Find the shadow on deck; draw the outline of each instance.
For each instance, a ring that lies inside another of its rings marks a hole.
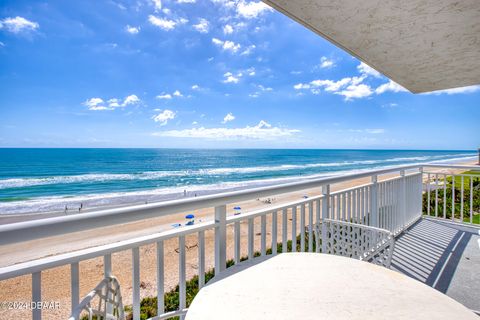
[[[478,313],[480,306],[480,229],[456,224],[445,221],[427,219],[421,219],[396,239],[391,268],[422,282],[444,293]]]

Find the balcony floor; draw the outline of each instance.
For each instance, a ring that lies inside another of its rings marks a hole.
[[[421,219],[396,239],[391,268],[420,281],[444,293],[478,313],[480,309],[480,262],[480,229],[432,219]]]

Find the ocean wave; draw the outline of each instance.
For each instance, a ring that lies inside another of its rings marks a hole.
[[[447,161],[452,160],[452,157],[458,157],[473,156],[469,153],[467,154],[445,155],[409,157],[402,157],[389,159],[365,160],[318,163],[296,164],[287,164],[272,166],[242,167],[238,168],[233,167],[225,168],[205,168],[194,170],[160,171],[149,171],[137,173],[92,173],[80,175],[56,176],[28,178],[18,178],[0,179],[0,189],[20,188],[44,185],[84,183],[97,183],[117,181],[140,180],[140,181],[176,177],[208,176],[242,174],[249,174],[263,172],[269,172],[295,170],[301,170],[313,168],[332,168],[358,166],[375,165],[386,163],[394,163],[398,162],[409,163],[415,161]]]

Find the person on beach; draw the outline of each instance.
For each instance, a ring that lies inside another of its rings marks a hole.
[[[83,207],[83,203],[81,203],[79,209],[79,213],[81,211]]]
[[[188,196],[187,195],[187,193],[185,189],[184,191],[184,197]]]

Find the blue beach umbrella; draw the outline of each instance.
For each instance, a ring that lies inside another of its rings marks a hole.
[[[233,210],[241,210],[241,207],[237,206],[233,208],[235,209]]]
[[[189,214],[184,217],[187,219],[193,219],[195,216],[193,214]]]

